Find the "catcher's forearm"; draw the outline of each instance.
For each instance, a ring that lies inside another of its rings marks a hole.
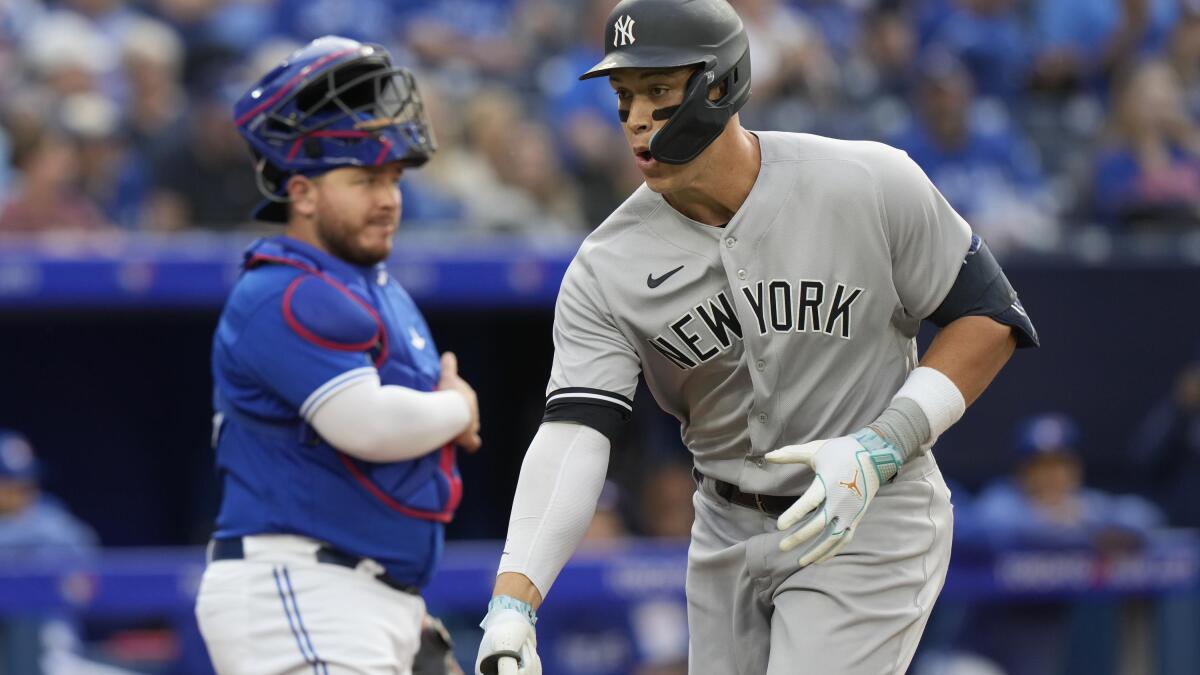
[[[593,517],[607,470],[610,444],[608,438],[590,427],[568,422],[546,422],[541,425],[524,458],[511,514],[507,538],[498,571],[496,595],[508,595],[536,606],[548,592],[555,579],[582,539]],[[536,596],[524,584],[533,585]],[[514,591],[505,593],[500,586]]]

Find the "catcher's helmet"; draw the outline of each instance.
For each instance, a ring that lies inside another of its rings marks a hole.
[[[317,175],[341,166],[376,166],[400,160],[417,167],[428,159],[436,147],[413,75],[407,69],[393,66],[385,48],[331,35],[316,39],[295,52],[260,79],[234,105],[234,122],[257,159],[258,188],[268,199],[255,210],[254,217],[269,221],[286,222],[286,181],[292,174]]]
[[[680,164],[693,160],[721,133],[727,122],[748,100],[751,88],[749,45],[742,21],[726,0],[621,0],[607,18],[604,58],[579,78],[584,79],[607,75],[611,71],[624,68],[671,68],[701,66],[688,83],[682,103],[676,108],[655,112],[670,114],[668,123],[655,134],[650,144],[650,154],[663,163]],[[707,99],[710,86],[724,84],[724,94],[716,102]]]

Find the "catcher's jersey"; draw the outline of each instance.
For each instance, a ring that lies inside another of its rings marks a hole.
[[[971,242],[971,229],[905,153],[881,144],[834,140],[806,134],[759,132],[762,168],[745,202],[725,227],[705,226],[679,213],[644,184],[586,239],[566,273],[558,296],[554,328],[555,357],[547,393],[547,408],[574,403],[629,408],[640,372],[660,407],[680,420],[683,440],[703,473],[737,484],[744,490],[769,494],[799,494],[812,476],[807,466],[767,466],[761,456],[780,446],[847,434],[869,423],[884,409],[916,363],[916,335],[920,320],[934,312],[953,285]]]

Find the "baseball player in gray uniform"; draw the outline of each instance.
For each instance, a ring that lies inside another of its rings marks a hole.
[[[680,421],[683,441],[694,456],[697,489],[686,584],[693,674],[744,675],[904,673],[946,576],[951,544],[950,496],[929,448],[979,395],[1018,347],[1037,345],[1036,332],[996,260],[905,153],[877,143],[840,141],[803,134],[747,131],[735,115],[751,93],[748,43],[741,21],[725,0],[622,0],[608,18],[604,59],[582,77],[607,76],[628,143],[646,181],[584,243],[563,279],[555,315],[555,351],[544,420],[524,459],[493,599],[485,619],[476,672],[540,673],[535,636],[536,609],[582,537],[603,484],[613,432],[629,414],[639,373],[660,406]],[[941,328],[919,362],[914,338],[923,319]]]

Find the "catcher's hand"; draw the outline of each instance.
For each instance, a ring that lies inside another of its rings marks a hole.
[[[415,658],[412,671],[413,675],[465,675],[463,671],[455,659],[453,652],[453,642],[450,634],[441,621],[427,614],[423,622],[420,648]]]
[[[494,601],[480,626],[485,630],[479,649],[475,671],[477,675],[541,675],[542,671],[540,660],[536,651],[536,639],[535,630],[529,614],[507,606],[498,606]]]
[[[810,549],[798,560],[801,567],[832,558],[848,543],[880,486],[893,480],[903,464],[902,454],[869,427],[848,436],[784,447],[765,454],[765,460],[775,463],[807,463],[816,475],[809,489],[778,518],[778,530],[790,529],[816,508],[816,513],[802,526],[781,541],[780,549],[787,552],[813,539]]]

